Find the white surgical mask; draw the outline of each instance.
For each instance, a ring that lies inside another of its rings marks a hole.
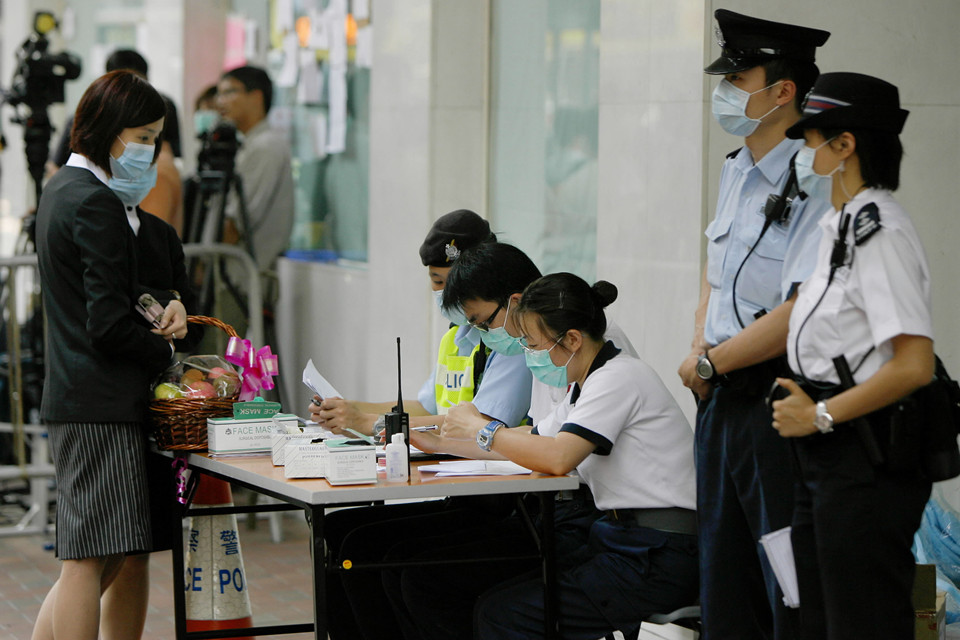
[[[155,146],[131,142],[126,144],[118,137],[125,149],[119,158],[109,157],[111,176],[108,181],[108,185],[126,206],[137,206],[153,188],[156,183],[157,175],[157,169],[153,161]]]
[[[764,118],[780,106],[779,104],[759,118],[755,119],[747,117],[745,111],[751,96],[783,82],[781,80],[753,92],[746,92],[724,78],[716,87],[712,96],[712,112],[714,117],[727,133],[740,137],[750,136],[756,129]]]
[[[816,173],[813,167],[817,151],[834,139],[830,138],[815,148],[804,146],[798,151],[794,162],[798,187],[810,197],[830,202],[832,195],[832,182],[834,174],[843,170],[844,165],[843,161],[834,169],[829,174],[823,175]]]

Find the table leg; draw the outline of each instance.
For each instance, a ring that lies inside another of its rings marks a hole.
[[[554,522],[555,492],[542,492],[538,494],[541,504],[541,525],[542,529],[541,542],[541,550],[543,565],[544,597],[544,640],[554,640],[560,637],[557,602],[557,575],[555,541]]]
[[[326,593],[326,579],[325,552],[323,530],[324,507],[314,505],[307,509],[311,530],[311,554],[313,561],[314,626],[316,640],[327,640]]]
[[[175,528],[172,544],[172,560],[175,634],[176,640],[182,640],[186,639],[185,568],[183,534],[182,524],[183,520],[183,515],[187,507],[178,503],[175,508],[177,519],[181,526]]]

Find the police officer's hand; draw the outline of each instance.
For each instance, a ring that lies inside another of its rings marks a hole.
[[[704,380],[697,375],[696,370],[699,355],[695,353],[691,353],[688,357],[684,359],[678,369],[678,373],[684,385],[689,388],[698,396],[700,400],[706,400],[712,392],[712,384]]]
[[[472,402],[462,402],[448,410],[441,427],[441,436],[452,439],[469,440],[475,439],[478,431],[490,421],[482,415]]]
[[[322,400],[319,406],[312,402],[309,407],[312,419],[325,428],[336,434],[343,434],[344,430],[349,428],[367,435],[372,435],[372,424],[376,417],[362,413],[355,405],[339,397],[329,397]]]
[[[773,413],[773,427],[784,437],[801,437],[808,436],[819,431],[814,423],[816,412],[816,406],[812,399],[804,392],[794,380],[787,378],[778,378],[777,383],[791,394],[782,400],[776,400],[772,403]]]
[[[410,443],[419,450],[429,453],[433,453],[441,451],[443,439],[436,431],[417,431],[410,429]]]

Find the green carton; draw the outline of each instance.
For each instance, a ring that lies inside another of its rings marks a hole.
[[[269,418],[280,412],[281,407],[280,403],[265,401],[262,397],[257,397],[253,401],[243,402],[236,402],[233,406],[233,417],[236,419],[246,419]]]

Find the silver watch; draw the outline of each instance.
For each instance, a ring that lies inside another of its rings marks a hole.
[[[825,401],[820,401],[816,403],[816,413],[814,421],[814,424],[821,433],[829,433],[833,431],[834,420],[832,416],[828,413]]]
[[[491,451],[493,441],[496,431],[506,426],[503,422],[493,420],[487,424],[477,432],[476,441],[478,446],[485,451]]]

